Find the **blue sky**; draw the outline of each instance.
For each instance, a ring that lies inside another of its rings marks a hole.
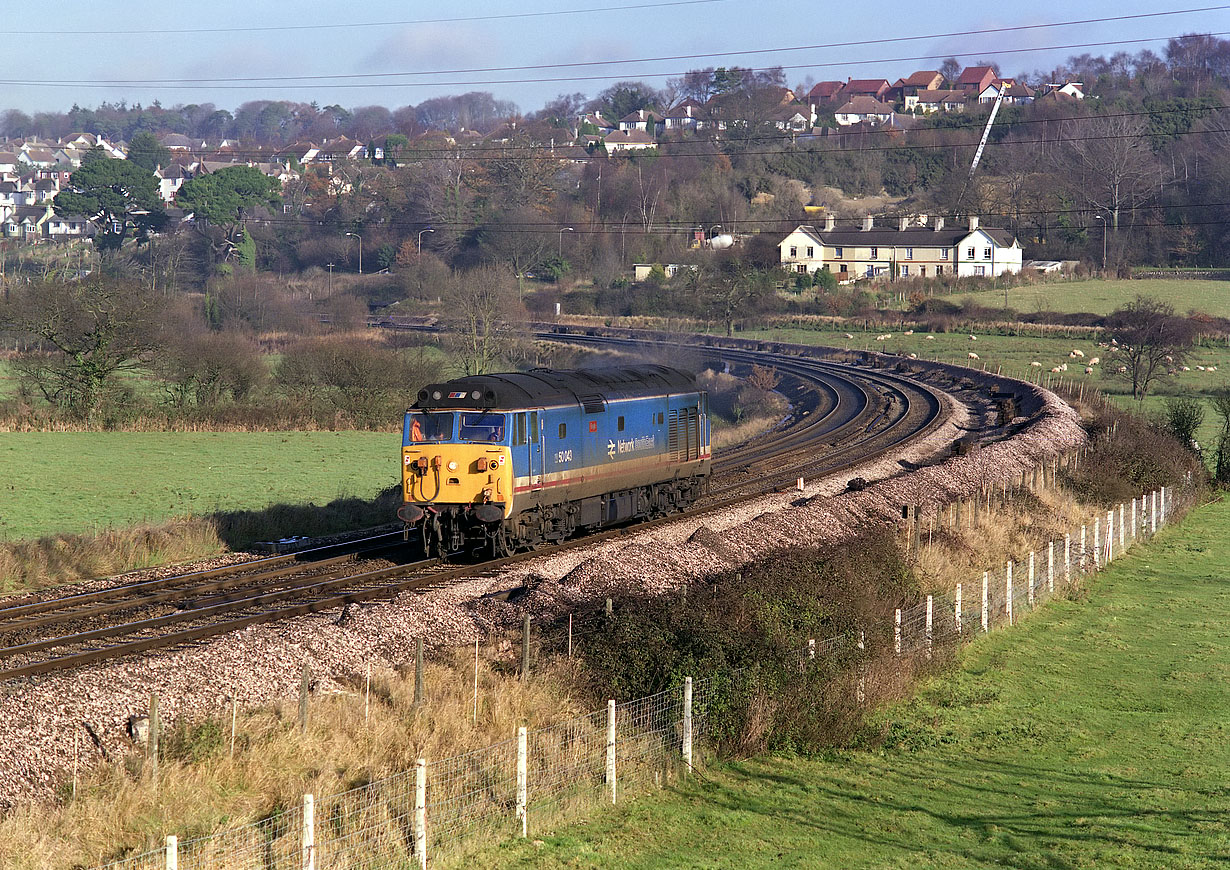
[[[0,109],[63,110],[75,103],[91,107],[104,100],[164,104],[211,102],[226,110],[252,99],[284,99],[352,107],[377,104],[393,108],[452,93],[484,89],[531,112],[559,93],[579,91],[591,96],[618,79],[641,79],[658,87],[669,76],[703,66],[785,66],[788,81],[884,77],[891,81],[918,69],[936,68],[947,54],[967,63],[984,58],[999,60],[1004,75],[1050,69],[1071,55],[1162,50],[1168,37],[1188,32],[1230,32],[1230,10],[978,35],[951,36],[867,45],[863,41],[1190,9],[1217,3],[1144,0],[1080,3],[1040,0],[1027,4],[996,4],[958,0],[936,3],[901,2],[819,3],[806,0],[700,0],[655,8],[622,8],[664,0],[512,0],[338,4],[318,0],[173,4],[140,0],[61,0],[44,20],[31,5],[22,16],[7,15],[0,42],[3,65]],[[437,76],[366,78],[390,73],[587,63],[628,61],[605,66],[453,73]],[[346,79],[287,82],[198,82],[202,79],[278,77],[285,76],[351,76]],[[791,52],[774,49],[847,42],[855,45]],[[714,53],[714,57],[642,62],[636,59]],[[207,28],[272,28],[258,31],[198,32]],[[116,78],[143,83],[88,86]],[[731,52],[752,50],[768,53],[742,56]],[[555,14],[493,19],[543,12]]]

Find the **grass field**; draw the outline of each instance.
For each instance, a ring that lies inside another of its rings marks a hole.
[[[395,433],[341,431],[335,432],[213,433],[6,433],[0,436],[0,539],[16,540],[63,532],[90,532],[100,527],[120,526],[225,510],[258,510],[273,504],[321,504],[342,495],[368,498],[395,482],[399,474],[399,436]]]
[[[1143,280],[1089,279],[1010,288],[1007,292],[1008,306],[1023,313],[1046,312],[1068,313],[1085,312],[1104,315],[1143,294],[1155,297],[1172,305],[1177,313],[1184,314],[1193,311],[1230,318],[1230,281],[1147,279]],[[954,294],[953,301],[970,299],[985,307],[999,308],[1004,305],[1005,294],[1003,290],[991,290],[974,293]]]
[[[1230,629],[1223,616],[1230,610],[1229,502],[1198,510],[1181,526],[1120,560],[1093,583],[1084,600],[1056,601],[1015,628],[981,638],[965,651],[955,672],[925,684],[912,701],[881,712],[869,728],[865,747],[811,760],[777,757],[713,765],[700,778],[555,833],[532,832],[530,838],[480,855],[474,866],[646,868],[840,867],[845,868],[1173,868],[1226,867],[1230,855]]]

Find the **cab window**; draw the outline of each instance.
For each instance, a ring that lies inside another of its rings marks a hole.
[[[483,442],[502,442],[505,437],[505,415],[475,412],[460,414],[460,420],[459,439],[464,441]]]
[[[413,413],[408,415],[406,437],[407,443],[418,443],[449,440],[452,436],[453,426],[453,413]]]

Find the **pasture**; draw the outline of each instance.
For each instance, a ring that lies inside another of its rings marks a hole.
[[[251,432],[178,433],[68,432],[8,433],[0,434],[0,540],[19,540],[60,533],[90,533],[106,527],[119,527],[224,511],[259,510],[275,504],[322,504],[343,495],[367,499],[396,482],[399,474],[399,434],[361,431]]]
[[[1052,312],[1059,313],[1086,312],[1103,316],[1142,295],[1152,296],[1172,305],[1177,313],[1199,312],[1220,317],[1230,317],[1230,281],[1211,280],[1121,279],[1087,279],[1038,284],[1007,289],[1007,305],[1022,313]],[[953,294],[952,301],[970,300],[982,306],[998,308],[1004,307],[1005,291],[1001,289]]]
[[[856,748],[809,759],[782,756],[715,764],[691,781],[556,832],[531,831],[531,839],[488,851],[478,866],[554,868],[1023,867],[1223,868],[1230,859],[1230,724],[1230,631],[1221,617],[1230,607],[1229,502],[1196,510],[1184,524],[1119,560],[1075,600],[1057,600],[1013,628],[982,637],[965,650],[955,671],[923,684],[913,699],[875,714]]]

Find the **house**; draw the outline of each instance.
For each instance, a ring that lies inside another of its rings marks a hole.
[[[886,79],[873,79],[859,80],[849,79],[841,90],[841,97],[848,101],[856,97],[863,96],[871,97],[879,101],[890,99],[890,85]]]
[[[56,156],[54,151],[49,148],[43,147],[36,147],[24,148],[17,156],[20,162],[28,166],[39,167],[51,167],[56,165]]]
[[[916,71],[907,78],[900,79],[891,86],[890,96],[895,100],[902,102],[906,111],[914,111],[920,91],[932,91],[942,89],[944,80],[942,74],[937,71]]]
[[[916,97],[915,111],[922,114],[929,114],[935,112],[961,112],[965,110],[966,104],[966,92],[958,90],[929,90],[920,91]]]
[[[179,163],[172,162],[168,167],[157,167],[155,174],[159,181],[159,193],[164,202],[169,203],[173,202],[176,193],[187,179],[192,178],[192,173]]]
[[[837,81],[824,81],[814,85],[808,93],[807,97],[810,102],[827,105],[836,102],[845,86],[845,82]]]
[[[866,121],[876,125],[889,123],[892,119],[893,113],[893,107],[870,96],[858,96],[845,103],[836,110],[835,115],[836,123],[841,126],[847,126]]]
[[[688,98],[675,106],[663,114],[663,131],[672,132],[683,130],[696,130],[700,120],[705,113],[704,106],[696,100]]]
[[[806,132],[811,130],[816,116],[814,106],[806,106],[799,104],[790,104],[781,107],[770,113],[770,120],[778,130],[795,133]]]
[[[628,132],[636,130],[652,134],[658,133],[658,127],[663,124],[663,120],[654,110],[641,108],[630,113],[618,122],[619,131]]]
[[[1077,100],[1081,100],[1085,99],[1084,86],[1082,82],[1066,82],[1062,84],[1056,83],[1048,83],[1040,89],[1042,95],[1059,94]]]
[[[879,277],[890,278],[928,277],[948,275],[969,276],[991,276],[1019,272],[1022,267],[1022,250],[1016,238],[1006,230],[981,227],[978,217],[971,216],[964,225],[948,228],[941,217],[930,227],[926,216],[900,217],[895,226],[876,228],[873,216],[866,216],[859,228],[838,228],[834,216],[828,215],[823,229],[801,224],[779,244],[781,266],[791,272],[813,272],[822,269],[834,272],[840,282]]]
[[[977,102],[982,103],[990,103],[995,101],[1002,92],[1004,104],[1024,104],[1032,102],[1034,98],[1034,91],[1027,86],[1010,79],[996,79],[978,94]]]
[[[684,270],[691,270],[695,272],[699,270],[698,266],[694,264],[654,264],[636,263],[634,266],[634,280],[638,282],[645,281],[652,271],[655,265],[660,265],[668,279],[675,277],[678,272]]]
[[[594,129],[600,135],[604,135],[618,130],[618,124],[610,122],[602,116],[601,112],[597,110],[582,116],[578,120],[578,129],[585,129],[587,124]]]
[[[997,77],[994,69],[989,66],[977,66],[964,68],[956,83],[956,89],[969,93],[978,94],[985,90]]]
[[[202,147],[204,143],[179,133],[167,133],[157,136],[159,144],[171,151],[189,151]]]
[[[647,133],[639,130],[634,130],[627,132],[617,130],[604,137],[604,141],[608,154],[614,154],[621,151],[629,152],[656,148],[657,144],[653,137]]]
[[[61,216],[53,212],[44,223],[44,236],[54,239],[79,238],[89,235],[92,225],[87,217],[80,215]]]
[[[10,151],[0,151],[0,175],[17,173],[20,163],[17,155]]]
[[[366,146],[356,140],[343,136],[323,141],[317,154],[312,158],[317,161],[353,160],[361,159],[365,154]]]
[[[281,149],[277,154],[278,159],[286,161],[296,161],[302,165],[310,163],[317,159],[320,152],[320,147],[311,142],[304,142],[300,141]]]

